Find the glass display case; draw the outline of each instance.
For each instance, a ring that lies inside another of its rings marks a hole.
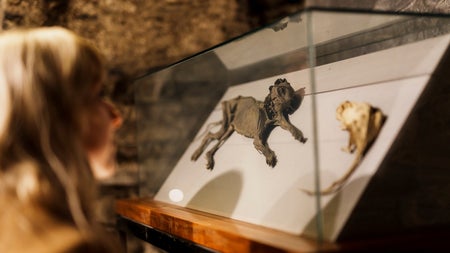
[[[450,228],[449,163],[450,86],[448,82],[450,27],[450,16],[309,9],[285,18],[271,25],[229,41],[136,80],[136,109],[138,117],[138,139],[140,195],[178,206],[226,217],[295,235],[311,237],[319,241],[336,241],[439,227]]]

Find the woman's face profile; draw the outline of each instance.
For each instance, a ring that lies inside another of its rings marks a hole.
[[[86,121],[87,128],[83,138],[83,142],[87,152],[89,162],[93,171],[95,178],[100,179],[104,179],[110,177],[115,171],[115,161],[116,147],[114,139],[115,133],[122,123],[122,118],[117,108],[112,103],[105,100],[102,95],[102,84],[97,84],[92,91],[93,91],[86,104]]]

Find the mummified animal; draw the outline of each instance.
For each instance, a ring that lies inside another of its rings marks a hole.
[[[288,116],[296,111],[300,106],[305,94],[305,88],[294,91],[289,82],[284,79],[277,79],[273,85],[269,87],[269,93],[266,97],[264,102],[259,101],[252,97],[247,97],[239,96],[233,99],[222,102],[222,108],[223,116],[222,120],[216,123],[221,124],[221,129],[214,133],[208,132],[204,137],[201,144],[190,158],[195,162],[204,151],[211,141],[217,140],[217,143],[206,153],[207,163],[207,169],[212,170],[214,167],[214,155],[217,151],[231,135],[235,131],[240,134],[254,139],[253,143],[255,148],[265,156],[267,165],[274,167],[277,162],[276,154],[269,147],[267,140],[273,129],[278,126],[290,132],[298,140],[304,144],[307,140],[301,130],[290,123]]]
[[[383,113],[379,108],[374,107],[367,103],[361,102],[355,102],[345,101],[338,106],[336,110],[336,118],[341,124],[341,129],[349,132],[349,138],[348,145],[342,148],[343,151],[350,153],[355,153],[355,159],[346,172],[342,177],[335,181],[328,187],[320,191],[320,194],[324,195],[337,192],[342,187],[358,166],[378,135],[387,117]],[[314,194],[314,191],[303,190],[310,194]]]

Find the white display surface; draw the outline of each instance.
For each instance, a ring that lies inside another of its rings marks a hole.
[[[197,161],[191,161],[190,157],[201,143],[202,135],[209,123],[221,120],[222,114],[219,103],[164,183],[154,198],[157,200],[212,213],[269,227],[296,234],[316,235],[314,220],[317,213],[315,197],[305,194],[301,189],[314,189],[314,150],[313,129],[317,129],[321,183],[324,188],[344,174],[354,159],[354,155],[341,151],[341,147],[346,146],[348,141],[348,133],[341,130],[335,116],[336,107],[344,101],[367,102],[381,109],[388,117],[376,141],[346,184],[338,193],[322,197],[321,205],[331,211],[324,214],[324,234],[326,239],[335,240],[370,178],[376,171],[430,77],[432,72],[449,43],[449,35],[320,66],[315,69],[317,84],[317,125],[313,126],[311,86],[309,79],[309,69],[230,87],[221,100],[227,100],[239,96],[252,96],[259,100],[264,100],[269,88],[277,78],[286,78],[295,89],[306,87],[307,94],[301,106],[290,118],[291,122],[303,131],[308,140],[305,145],[295,140],[290,133],[280,128],[275,128],[268,140],[268,144],[278,157],[278,163],[273,169],[265,163],[265,157],[254,148],[252,139],[242,136],[235,132],[216,153],[214,170],[210,171],[206,169],[205,153],[216,143],[211,143]]]

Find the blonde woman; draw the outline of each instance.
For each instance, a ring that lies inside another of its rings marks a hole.
[[[113,135],[121,123],[121,117],[111,105],[101,99],[102,80],[104,75],[102,61],[97,52],[89,43],[65,29],[56,27],[2,32],[0,36],[0,225],[0,252],[111,252],[110,241],[106,242],[92,221],[91,211],[95,190],[94,176],[104,176],[110,173],[114,155]]]

